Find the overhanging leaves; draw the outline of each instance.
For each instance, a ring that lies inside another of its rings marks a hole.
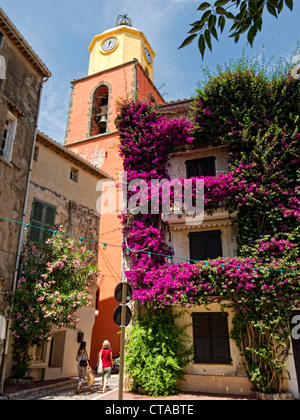
[[[261,31],[263,22],[263,14],[266,9],[269,14],[277,18],[285,6],[293,11],[293,0],[218,0],[214,2],[205,2],[201,3],[197,10],[202,12],[201,19],[192,24],[192,28],[188,33],[192,35],[187,37],[179,48],[182,48],[188,45],[199,35],[198,46],[203,59],[206,46],[212,51],[211,36],[218,40],[218,29],[222,34],[227,20],[233,20],[234,22],[229,31],[230,33],[229,37],[233,37],[236,44],[239,40],[242,33],[247,33],[247,39],[252,47],[258,31]]]
[[[180,45],[179,49],[184,47],[190,44],[194,39],[197,35],[198,34],[194,34],[192,35],[191,35],[185,39],[181,46]]]

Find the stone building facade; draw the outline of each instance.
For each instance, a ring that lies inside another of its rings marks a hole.
[[[29,226],[23,240],[40,242],[44,240],[46,229],[55,225],[62,225],[65,229],[67,234],[77,237],[91,239],[97,241],[100,225],[100,215],[97,210],[96,205],[98,199],[97,184],[100,180],[109,179],[108,175],[73,153],[44,134],[38,131],[35,147],[31,179],[26,210],[25,223]],[[51,343],[41,342],[30,350],[32,361],[30,368],[31,374],[37,380],[47,380],[68,377],[77,375],[77,364],[75,357],[79,340],[86,341],[89,352],[93,326],[95,319],[96,293],[96,283],[90,291],[92,297],[91,306],[82,308],[77,312],[80,323],[77,331],[64,329],[53,331]],[[93,252],[93,265],[98,265],[98,243],[84,240],[86,247]]]
[[[20,246],[22,242],[23,229],[21,224],[24,219],[31,170],[32,154],[34,148],[41,95],[43,84],[51,75],[49,70],[29,45],[0,7],[0,137],[0,236],[0,347],[1,393],[6,365],[8,345],[8,322],[6,321],[7,307],[5,292],[13,290],[15,284]]]

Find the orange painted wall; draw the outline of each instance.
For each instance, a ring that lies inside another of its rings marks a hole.
[[[95,164],[94,158],[100,159],[101,169],[113,177],[119,183],[119,174],[123,169],[123,163],[119,153],[119,139],[114,122],[117,115],[117,109],[116,102],[126,98],[131,98],[135,93],[143,101],[150,92],[158,103],[163,103],[162,99],[152,83],[147,77],[137,61],[133,61],[122,66],[75,81],[71,97],[66,144],[68,148],[88,161]],[[119,356],[120,342],[119,328],[113,323],[113,311],[118,305],[114,298],[114,289],[121,280],[122,254],[122,227],[119,219],[116,214],[101,215],[100,224],[99,241],[114,245],[105,247],[99,244],[99,267],[101,273],[98,280],[100,291],[98,309],[96,313],[91,345],[91,352],[90,356],[92,367],[96,366],[98,352],[104,340],[109,339],[114,356]],[[103,83],[109,87],[109,97],[108,132],[97,137],[89,138],[89,122],[91,111],[93,90]]]

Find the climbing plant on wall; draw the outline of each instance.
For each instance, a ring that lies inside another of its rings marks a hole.
[[[300,140],[299,127],[300,87],[299,82],[286,73],[270,79],[247,64],[240,62],[212,77],[203,88],[198,90],[192,111],[193,126],[184,120],[167,120],[149,103],[129,101],[121,105],[116,123],[120,132],[121,152],[129,179],[140,178],[148,180],[155,178],[168,178],[168,152],[180,149],[224,145],[229,149],[229,171],[225,174],[220,174],[215,177],[203,177],[205,185],[205,210],[211,213],[217,209],[220,201],[225,201],[229,214],[238,213],[233,222],[238,226],[238,256],[234,258],[224,258],[192,264],[186,263],[167,264],[163,255],[172,255],[165,242],[166,225],[161,221],[161,214],[155,215],[128,214],[122,215],[127,248],[133,263],[126,274],[134,289],[134,298],[141,304],[157,310],[171,306],[184,307],[218,301],[222,304],[226,299],[235,312],[232,335],[241,351],[249,377],[255,389],[267,392],[281,392],[285,365],[289,347],[289,322],[293,307],[300,304],[299,270],[300,266],[300,170]]]

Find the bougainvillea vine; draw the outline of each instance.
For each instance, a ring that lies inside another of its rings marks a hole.
[[[300,266],[299,236],[300,205],[300,146],[299,122],[300,92],[299,82],[287,75],[278,77],[270,81],[246,66],[240,66],[232,70],[221,73],[211,79],[203,89],[198,91],[192,110],[193,126],[183,119],[167,120],[149,103],[129,101],[121,105],[117,123],[121,140],[121,154],[124,159],[124,169],[129,175],[129,179],[140,178],[147,180],[169,178],[168,167],[168,154],[177,150],[198,149],[222,145],[226,146],[229,154],[228,171],[213,177],[204,177],[205,211],[212,214],[222,201],[238,228],[238,256],[191,264],[187,263],[171,264],[158,254],[154,256],[146,252],[173,255],[166,243],[167,226],[159,215],[133,215],[129,213],[122,215],[126,245],[130,248],[131,266],[126,274],[134,289],[134,298],[142,304],[160,308],[172,306],[188,306],[227,301],[236,314],[232,334],[244,357],[248,375],[255,388],[267,392],[282,390],[285,363],[289,345],[289,321],[293,308],[300,304],[299,270]],[[143,249],[143,253],[133,252]]]

